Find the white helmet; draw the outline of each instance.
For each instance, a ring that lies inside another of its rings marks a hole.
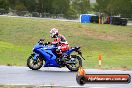
[[[58,29],[54,28],[52,30],[51,28],[50,35],[52,38],[56,36],[55,35],[59,34],[58,33]]]

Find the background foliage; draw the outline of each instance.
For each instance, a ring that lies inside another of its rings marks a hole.
[[[119,15],[125,17],[132,17],[132,0],[96,0],[96,3],[94,4],[90,4],[90,0],[0,0],[0,9],[5,9],[7,11],[14,10],[21,11],[36,12],[41,13],[58,14],[62,14],[66,17],[74,17],[72,18],[79,16],[81,14],[85,13],[97,12],[102,13],[106,15],[112,16],[115,15]]]

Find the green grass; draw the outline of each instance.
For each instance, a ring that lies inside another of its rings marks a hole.
[[[55,21],[40,19],[23,18],[5,17],[0,17],[0,64],[3,65],[12,65],[25,66],[26,64],[26,60],[32,51],[33,45],[41,38],[45,38],[47,42],[48,41],[52,41],[54,40],[50,38],[49,33],[50,29],[54,27],[58,28],[61,34],[65,35],[71,47],[72,46],[80,45],[82,48],[83,56],[87,60],[83,61],[83,66],[86,68],[98,68],[98,56],[100,53],[103,57],[102,63],[102,67],[110,69],[115,68],[119,69],[120,68],[127,68],[132,69],[132,26],[119,26],[109,25],[89,24],[84,24],[73,22]]]

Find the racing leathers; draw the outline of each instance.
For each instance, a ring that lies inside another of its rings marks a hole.
[[[63,35],[59,34],[60,35],[56,35],[56,39],[52,42],[50,43],[53,44],[57,44],[57,48],[59,49],[56,49],[56,53],[59,54],[61,54],[69,49],[69,47],[68,42],[67,42],[65,37]]]

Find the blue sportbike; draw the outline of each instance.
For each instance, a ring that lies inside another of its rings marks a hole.
[[[80,47],[75,47],[71,48],[68,50],[64,52],[60,55],[59,56],[56,52],[57,48],[57,44],[42,43],[44,42],[44,39],[40,39],[36,45],[35,45],[33,49],[33,53],[31,54],[27,60],[27,66],[31,69],[33,70],[37,70],[41,68],[42,66],[47,67],[65,67],[65,66],[71,71],[78,71],[80,65],[81,67],[82,65],[82,58],[85,59],[82,56],[82,54],[80,50]],[[73,52],[77,52],[77,55],[76,53],[74,54],[71,53]]]

